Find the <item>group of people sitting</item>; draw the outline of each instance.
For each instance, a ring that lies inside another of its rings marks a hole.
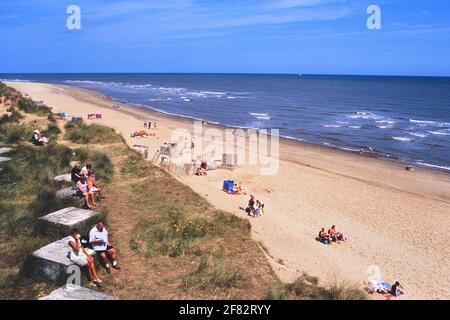
[[[81,267],[87,267],[89,282],[100,287],[102,282],[97,273],[94,257],[96,254],[109,275],[111,272],[111,267],[117,270],[121,269],[117,261],[117,250],[113,247],[109,238],[109,234],[101,221],[89,231],[89,237],[82,237],[77,229],[71,229],[70,238],[68,243],[69,249],[69,257],[72,262]]]
[[[342,241],[346,241],[347,239],[342,233],[336,230],[336,226],[334,224],[326,233],[325,228],[323,228],[319,231],[318,240],[324,244],[331,244],[334,242],[339,243]]]
[[[199,167],[197,169],[195,175],[198,176],[206,176],[207,174],[207,161],[201,161],[201,163]]]
[[[44,146],[49,144],[49,138],[48,138],[38,130],[35,130],[33,133],[31,140],[32,144],[36,146]]]
[[[139,130],[141,131],[136,131],[130,134],[130,137],[133,138],[141,139],[141,138],[145,139],[150,136],[156,136],[156,134],[154,133],[149,133],[143,130]]]
[[[253,195],[251,195],[248,204],[247,209],[246,207],[245,211],[249,216],[256,217],[256,218],[261,217],[264,213],[264,206],[265,206],[263,202],[259,200],[256,200],[256,197]]]
[[[366,291],[370,294],[377,293],[382,294],[388,299],[394,298],[407,293],[406,292],[406,291],[401,284],[397,281],[392,285],[383,280],[373,279],[370,280],[364,283],[366,287]]]
[[[96,180],[94,171],[92,169],[92,165],[87,163],[85,167],[81,167],[81,163],[77,162],[74,166],[71,171],[71,179],[75,186],[76,191],[78,196],[84,197],[86,207],[89,209],[97,205],[95,199],[97,194],[100,200],[105,198],[102,193],[100,188]]]

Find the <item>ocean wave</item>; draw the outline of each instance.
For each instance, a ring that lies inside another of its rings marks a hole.
[[[429,126],[442,127],[449,127],[450,125],[450,123],[449,122],[445,122],[426,120],[421,120],[409,119],[409,122],[416,124],[420,126],[426,126],[431,127]]]
[[[384,117],[371,112],[356,112],[351,115],[346,116],[349,118],[356,119],[367,119],[376,120],[383,119]]]
[[[418,164],[416,165],[427,167],[438,169],[447,170],[445,171],[450,171],[450,167],[443,166],[430,164],[422,162],[418,162],[420,161],[414,163]]]
[[[340,128],[343,126],[341,125],[327,124],[323,124],[320,126],[328,128]]]
[[[5,82],[21,82],[28,83],[32,82],[30,80],[16,79],[0,79],[0,81]]]
[[[391,120],[379,120],[375,122],[378,123],[384,123],[391,124],[395,124],[395,121]]]
[[[166,98],[152,98],[147,100],[150,101],[154,101],[152,102],[161,101],[170,101],[173,99],[169,97]]]
[[[255,116],[269,116],[269,114],[265,113],[257,113],[249,112],[250,115]]]
[[[426,131],[429,133],[435,135],[446,136],[450,136],[450,129],[442,129],[444,130],[432,131]]]
[[[361,126],[355,126],[351,125],[353,126],[349,126],[349,128],[356,129],[360,129],[363,127]]]
[[[68,83],[79,84],[91,84],[108,86],[109,85],[122,85],[122,83],[110,82],[95,81],[87,80],[65,80],[64,82]]]
[[[412,140],[411,138],[403,137],[393,137],[391,138],[398,141],[407,142],[411,142]]]
[[[427,135],[423,133],[407,132],[406,133],[413,136],[424,138],[428,136]]]

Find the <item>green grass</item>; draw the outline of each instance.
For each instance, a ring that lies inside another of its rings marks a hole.
[[[10,123],[0,124],[0,142],[7,144],[13,144],[18,143],[22,141],[30,140],[32,134],[31,130],[22,124]]]
[[[51,140],[56,140],[61,132],[61,131],[56,123],[50,123],[47,128],[47,129],[41,132]]]
[[[234,288],[238,288],[244,285],[246,278],[243,272],[238,268],[228,265],[220,258],[210,258],[206,256],[202,256],[199,264],[196,270],[183,278],[183,288],[186,290],[193,289],[197,289],[208,292],[219,291]]]
[[[39,282],[34,283],[25,277],[27,270],[22,269],[22,265],[30,253],[47,244],[58,239],[57,233],[44,232],[37,218],[66,207],[80,205],[73,199],[56,199],[56,192],[61,186],[53,181],[54,176],[68,172],[70,168],[70,161],[74,160],[77,154],[68,147],[54,143],[46,147],[37,147],[26,145],[16,145],[11,155],[14,160],[4,165],[0,175],[0,249],[2,253],[0,257],[0,272],[9,276],[0,277],[0,299],[17,298],[32,298],[38,293],[32,291],[34,296],[30,296],[31,292],[26,292],[25,286],[36,286],[40,288],[43,284]],[[102,169],[111,177],[113,171],[108,157],[100,152],[89,151],[85,156],[88,161],[103,163]],[[14,290],[9,287],[12,278],[16,286]],[[20,296],[15,295],[21,292]]]
[[[47,106],[43,105],[38,105],[34,103],[31,99],[21,97],[17,103],[17,107],[22,111],[26,113],[39,114],[37,115],[47,116],[51,113],[51,109]]]
[[[2,115],[0,118],[0,126],[9,123],[18,123],[23,117],[14,107],[10,107],[7,111],[12,113],[10,115],[6,114]]]
[[[323,286],[319,284],[319,279],[304,273],[292,283],[286,284],[279,281],[272,284],[269,288],[266,298],[269,300],[366,300],[367,296],[366,293],[353,283],[334,280]]]
[[[121,137],[111,128],[98,124],[86,124],[82,121],[78,120],[79,121],[69,122],[65,125],[66,132],[65,139],[78,144],[105,144],[119,142],[121,141]]]

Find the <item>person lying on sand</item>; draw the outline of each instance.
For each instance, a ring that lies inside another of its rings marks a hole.
[[[83,196],[85,200],[85,204],[88,209],[92,209],[89,199],[91,199],[92,203],[93,206],[97,206],[96,205],[93,192],[90,192],[85,176],[83,174],[80,179],[76,184],[77,192],[78,193]]]
[[[386,293],[389,293],[391,296],[396,297],[400,296],[402,294],[406,294],[406,292],[403,287],[402,287],[398,281],[396,281],[392,286],[390,290],[386,290],[385,294]]]
[[[329,233],[328,235],[325,231],[325,228],[322,228],[319,232],[319,233],[318,237],[321,242],[325,244],[331,244],[330,238]]]
[[[335,225],[334,225],[328,230],[328,234],[331,240],[335,242],[339,243],[339,241],[346,241],[346,239],[342,233],[337,231]]]

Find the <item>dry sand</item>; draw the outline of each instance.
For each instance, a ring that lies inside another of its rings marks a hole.
[[[450,299],[450,249],[446,242],[446,234],[450,225],[450,177],[448,173],[419,168],[412,172],[404,170],[404,164],[372,158],[289,140],[282,140],[280,144],[280,167],[277,175],[267,176],[260,175],[260,166],[245,165],[234,171],[220,170],[210,171],[207,177],[177,177],[180,181],[188,185],[218,208],[231,212],[251,222],[253,236],[265,249],[276,273],[283,281],[291,281],[304,271],[319,277],[325,282],[335,279],[354,281],[360,284],[372,274],[389,282],[397,280],[405,287],[408,293],[400,299]],[[113,101],[102,95],[72,87],[43,84],[14,82],[6,84],[38,100],[42,100],[56,111],[64,111],[71,115],[85,116],[89,113],[101,113],[103,117],[102,123],[112,127],[122,134],[129,145],[140,144],[149,145],[152,155],[163,142],[169,142],[173,130],[179,128],[193,129],[192,120],[164,115],[158,113],[121,104],[120,112],[112,110]],[[248,217],[239,207],[247,205],[248,196],[227,195],[221,189],[224,178],[241,182],[245,190],[265,202],[267,214],[258,219]],[[314,240],[321,227],[329,228],[333,223],[348,236],[350,240],[344,244],[323,245]],[[129,136],[131,132],[143,129],[143,122],[146,118],[158,122],[157,136],[137,141]],[[221,127],[208,125],[207,128],[225,129]]]

